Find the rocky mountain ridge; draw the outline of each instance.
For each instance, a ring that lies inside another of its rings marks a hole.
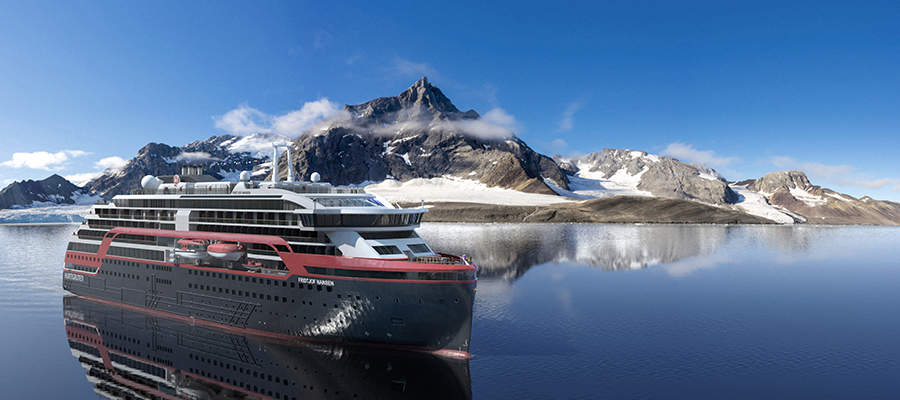
[[[30,207],[38,205],[66,205],[91,203],[101,198],[93,195],[89,190],[77,186],[60,176],[55,174],[45,179],[38,181],[29,180],[20,182],[14,182],[0,191],[0,209]]]

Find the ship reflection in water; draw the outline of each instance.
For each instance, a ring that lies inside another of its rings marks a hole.
[[[119,308],[74,296],[66,296],[64,300],[65,329],[72,353],[86,371],[87,378],[99,395],[112,399],[376,399],[384,398],[399,399],[471,399],[471,385],[468,360],[447,359],[425,353],[333,344],[278,340],[244,336]]]

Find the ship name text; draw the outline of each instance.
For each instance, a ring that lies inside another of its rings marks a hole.
[[[312,278],[298,277],[298,280],[300,284],[310,284],[326,286],[334,286],[334,281],[332,280],[328,280],[316,279]]]

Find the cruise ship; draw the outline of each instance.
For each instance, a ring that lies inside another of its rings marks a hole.
[[[435,252],[417,233],[425,207],[401,208],[360,188],[338,188],[321,181],[316,172],[306,181],[294,181],[289,170],[287,180],[279,180],[276,167],[271,181],[253,181],[248,171],[240,173],[240,182],[219,182],[196,166],[183,166],[181,175],[143,178],[141,188],[93,206],[67,246],[62,287],[73,294],[197,322],[273,337],[342,342],[422,350],[449,357],[468,358],[477,268],[468,257]]]

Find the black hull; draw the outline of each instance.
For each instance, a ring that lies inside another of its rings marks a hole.
[[[408,347],[425,350],[440,351],[452,356],[468,357],[468,351],[476,282],[412,282],[342,279],[312,280],[300,276],[276,277],[257,274],[253,277],[230,270],[201,271],[170,264],[164,265],[133,261],[125,262],[114,260],[101,265],[102,274],[93,275],[66,271],[63,278],[64,288],[72,293],[203,321],[238,330],[251,330],[261,334],[282,337],[299,337],[314,340]],[[75,266],[67,263],[66,270]]]
[[[111,398],[201,398],[246,399],[254,398],[295,399],[321,398],[326,399],[471,399],[468,361],[447,359],[419,352],[400,351],[336,344],[246,336],[158,316],[157,313],[139,312],[74,296],[64,298],[66,331],[72,353],[80,362],[98,394]]]

